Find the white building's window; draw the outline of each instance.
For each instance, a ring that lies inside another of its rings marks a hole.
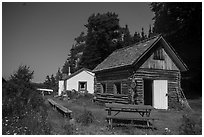
[[[87,86],[87,82],[79,82],[79,90],[81,91],[82,90],[86,90]]]

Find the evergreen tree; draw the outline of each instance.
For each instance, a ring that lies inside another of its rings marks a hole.
[[[83,67],[91,69],[93,69],[109,55],[115,50],[132,44],[140,41],[147,38],[147,37],[144,32],[144,30],[142,27],[141,37],[139,33],[135,32],[134,36],[131,36],[128,26],[129,25],[125,25],[125,27],[120,27],[119,24],[119,20],[118,15],[114,13],[109,12],[103,14],[97,13],[99,14],[93,14],[88,18],[88,22],[85,26],[87,29],[86,35],[83,31],[78,37],[75,38],[75,42],[76,42],[72,47],[69,54],[67,59],[62,68],[62,73],[68,74],[69,68],[70,67],[71,74],[72,73]]]
[[[135,32],[133,36],[133,43],[136,43],[142,40],[142,39],[139,33],[137,32]]]
[[[118,15],[117,14],[108,12],[109,13],[101,14],[99,13],[95,15],[96,14],[91,15],[88,19],[88,24],[85,25],[86,29],[87,27],[86,46],[84,52],[82,56],[81,63],[80,61],[81,66],[91,69],[93,69],[101,62],[116,48],[116,44],[112,41],[115,39],[116,39],[120,38],[119,31],[120,28],[119,23]]]
[[[149,29],[148,38],[152,37],[153,33],[152,30],[151,25],[149,25]]]
[[[56,82],[58,83],[58,81],[62,79],[62,73],[59,67],[55,77]]]
[[[70,54],[69,52],[68,57],[64,64],[62,68],[62,72],[63,74],[67,74],[68,75],[70,73],[72,74],[73,73],[77,70],[79,69],[77,68],[76,67],[76,63],[77,57],[76,56],[78,52],[76,48],[77,48],[77,47],[73,45],[71,49],[70,50]],[[70,69],[70,72],[69,71]]]
[[[128,25],[125,25],[125,28],[121,28],[121,36],[122,38],[121,43],[122,47],[128,46],[132,44],[133,42],[132,37],[129,31]]]
[[[190,84],[186,84],[188,87],[183,91],[187,90],[186,95],[190,93],[194,93],[191,91],[196,91],[201,93],[202,82],[202,78],[200,74],[202,73],[202,17],[202,3],[196,2],[189,3],[189,2],[161,2],[157,3],[151,3],[151,9],[154,13],[155,15],[153,19],[154,19],[154,32],[157,33],[162,34],[167,40],[175,49],[181,58],[182,58],[189,68],[188,74],[185,75],[189,74],[191,78],[190,81],[187,81],[188,83],[190,82]]]
[[[71,65],[70,66],[69,56],[68,58],[65,62],[63,66],[61,71],[62,71],[63,74],[67,74],[68,76],[69,72],[69,68]]]
[[[46,77],[46,81],[45,79],[44,84],[46,88],[53,89],[55,91],[57,91],[58,85],[58,81],[56,80],[56,76],[54,77],[53,73],[51,76],[47,75]]]
[[[45,81],[44,82],[44,86],[45,84],[46,88],[51,88],[51,77],[50,79],[49,75],[47,75]]]
[[[56,81],[54,75],[52,73],[51,78],[51,84],[50,82],[51,88],[55,88],[56,86]]]
[[[20,65],[18,69],[12,76],[11,74],[10,81],[20,86],[23,86],[28,88],[32,85],[30,85],[31,81],[33,78],[34,71],[30,71],[30,67],[29,67],[25,65],[21,65],[21,67]]]
[[[69,60],[70,68],[70,73],[74,73],[76,70],[76,52],[73,47],[70,51],[70,56]]]
[[[47,120],[47,110],[45,104],[44,106],[44,101],[41,95],[39,95],[34,88],[31,83],[31,81],[33,77],[34,71],[31,71],[29,67],[25,65],[26,66],[22,65],[18,69],[3,86],[2,89],[2,122],[3,126],[2,127],[2,133],[5,134],[16,134],[20,135],[31,134],[50,134],[50,127]]]
[[[76,44],[74,45],[78,46],[82,44],[85,44],[86,38],[86,36],[84,32],[81,32],[79,36],[74,39],[76,42]]]
[[[144,28],[142,26],[141,38],[143,41],[145,38]]]

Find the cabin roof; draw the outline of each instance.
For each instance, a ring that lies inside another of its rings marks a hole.
[[[64,78],[63,80],[66,80],[71,78],[75,76],[83,71],[85,71],[89,74],[94,76],[94,74],[92,74],[92,70],[85,68],[83,68],[79,70]]]
[[[165,46],[166,44],[168,48],[172,55],[173,53],[176,61],[176,62],[183,71],[186,70],[187,67],[185,65],[172,48],[167,43],[160,34],[151,38],[144,40],[140,42],[127,47],[122,48],[115,51],[111,54],[93,70],[93,72],[97,72],[105,70],[109,70],[115,68],[123,67],[124,66],[130,66],[138,62],[149,50],[150,49],[161,39],[164,41],[165,41]]]

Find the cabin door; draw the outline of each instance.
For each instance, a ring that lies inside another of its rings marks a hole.
[[[168,109],[168,98],[167,93],[168,85],[168,81],[166,80],[154,80],[153,83],[153,107],[157,109]]]

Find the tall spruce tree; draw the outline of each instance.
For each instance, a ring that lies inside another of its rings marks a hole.
[[[67,74],[68,76],[69,72],[69,68],[71,65],[70,64],[69,57],[64,63],[64,64],[61,71],[62,71],[63,74]]]
[[[59,67],[55,77],[56,82],[57,82],[62,79],[62,73],[60,69]]]
[[[109,13],[99,14],[101,13],[91,15],[88,19],[88,24],[85,25],[87,29],[86,46],[84,50],[84,52],[82,56],[81,63],[80,61],[81,66],[91,69],[93,69],[109,55],[114,50],[116,45],[114,44],[113,40],[119,38],[119,31],[120,27],[119,24],[119,20],[118,15],[114,13],[108,12]]]
[[[44,84],[46,88],[50,88],[51,86],[50,82],[51,84],[51,80],[50,77],[51,76],[47,75],[45,80],[44,83]]]
[[[135,32],[133,36],[133,43],[136,43],[142,40],[141,35],[137,32]]]
[[[191,77],[190,81],[188,81],[185,88],[187,92],[186,93],[186,94],[200,91],[201,94],[202,81],[202,78],[200,74],[202,73],[202,17],[202,3],[196,2],[188,3],[190,2],[160,2],[158,3],[151,3],[151,9],[154,13],[155,15],[153,19],[154,19],[154,28],[155,33],[159,33],[163,35],[167,40],[176,50],[179,55],[184,61],[187,65],[189,69],[187,75],[190,74],[188,77]]]
[[[151,25],[149,25],[149,27],[148,38],[152,37],[153,34]]]
[[[121,31],[122,35],[121,38],[122,36],[122,43],[121,41],[122,47],[125,47],[131,45],[133,42],[132,37],[129,31],[128,25],[124,25],[126,26],[123,28],[121,28],[122,33]]]
[[[144,28],[142,27],[141,35],[141,39],[144,40],[145,38]]]

